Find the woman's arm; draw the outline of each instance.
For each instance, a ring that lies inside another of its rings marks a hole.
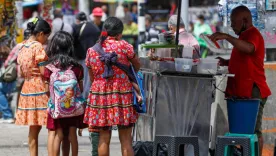
[[[133,58],[129,60],[133,66],[135,71],[138,72],[140,69],[141,65],[138,57],[135,55],[134,58]]]
[[[89,69],[89,75],[91,83],[93,83],[94,79],[94,77],[93,73],[91,69]]]

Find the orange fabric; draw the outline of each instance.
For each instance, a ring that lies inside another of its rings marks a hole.
[[[256,84],[260,90],[262,98],[265,98],[272,94],[267,84],[265,75],[264,66],[264,58],[265,54],[264,39],[260,33],[255,27],[251,27],[240,35],[239,39],[249,42],[253,44],[255,48],[255,52],[252,54],[247,54],[240,52],[235,48],[233,49],[229,63],[229,73],[235,74],[235,77],[230,77],[228,80],[226,92],[228,96],[234,96],[242,98],[251,98],[252,90],[254,84]]]
[[[39,42],[33,44],[29,46],[30,41],[27,41],[24,46],[19,53],[17,62],[20,66],[23,76],[24,74],[25,81],[22,88],[19,100],[17,113],[16,114],[16,125],[46,125],[47,119],[47,108],[48,98],[46,86],[42,76],[35,76],[35,77],[31,75],[32,71],[32,68],[38,68],[38,63],[42,62],[47,60],[48,58],[42,46]]]

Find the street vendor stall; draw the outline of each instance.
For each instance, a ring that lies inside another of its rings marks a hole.
[[[143,44],[144,51],[140,51],[139,54],[142,54],[140,59],[142,66],[142,72],[144,76],[144,88],[147,100],[147,113],[141,114],[136,125],[135,130],[134,137],[136,141],[155,141],[155,136],[161,136],[184,137],[194,136],[198,137],[199,155],[207,156],[209,151],[210,127],[211,105],[214,99],[215,88],[214,87],[215,81],[214,77],[217,72],[217,61],[212,60],[209,62],[204,60],[196,63],[192,58],[193,50],[189,50],[190,56],[186,54],[186,58],[181,58],[184,56],[182,52],[187,52],[185,47],[178,44],[180,16],[178,16],[176,37],[168,32],[164,32],[159,35],[159,41]],[[182,153],[189,155],[193,155],[194,148],[188,145],[181,149]],[[166,49],[166,56],[159,55],[155,53],[148,54],[149,49],[155,52]],[[178,15],[181,15],[181,1],[179,1]],[[168,149],[161,149],[165,151]]]
[[[210,119],[213,88],[213,81],[214,83],[213,75],[205,74],[198,74],[177,72],[172,69],[164,68],[166,63],[158,62],[152,62],[145,59],[141,59],[144,65],[149,65],[147,66],[143,66],[144,82],[145,90],[147,94],[147,114],[141,114],[137,123],[136,130],[136,140],[147,141],[154,141],[155,135],[184,136],[198,136],[199,140],[200,155],[208,155],[210,131]],[[188,145],[184,152],[190,154],[192,151]],[[159,72],[163,70],[167,72]]]

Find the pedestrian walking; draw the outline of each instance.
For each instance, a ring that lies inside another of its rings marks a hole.
[[[44,63],[48,58],[44,50],[42,45],[47,42],[48,37],[51,32],[51,27],[46,21],[41,19],[35,18],[33,21],[28,23],[28,30],[30,30],[31,34],[30,38],[25,42],[23,46],[20,50],[17,60],[20,67],[21,73],[25,80],[21,91],[19,100],[18,107],[16,114],[16,125],[26,125],[30,126],[29,131],[29,141],[28,141],[30,153],[31,156],[38,156],[38,136],[41,129],[43,125],[46,125],[47,117],[48,90],[45,86],[45,83],[43,77]]]
[[[73,26],[73,32],[75,51],[74,55],[79,64],[83,66],[84,71],[83,88],[83,96],[86,100],[88,98],[89,90],[90,92],[91,82],[89,76],[89,72],[87,67],[85,64],[85,59],[87,54],[87,50],[93,46],[97,41],[100,35],[100,30],[94,23],[90,22],[87,21],[87,18],[84,12],[80,12],[76,17],[76,25]],[[98,152],[97,151],[99,136],[98,131],[94,131],[91,129],[89,129],[89,133],[90,139],[92,146],[92,156],[98,156]]]
[[[109,59],[104,57],[99,57],[99,53],[91,48],[88,51],[86,59],[86,64],[89,69],[90,78],[92,82],[91,91],[88,98],[88,102],[85,114],[84,123],[88,124],[93,129],[100,131],[99,139],[98,152],[99,155],[109,155],[109,148],[111,135],[113,126],[117,126],[119,131],[119,136],[121,144],[122,154],[124,156],[134,155],[132,147],[132,138],[131,134],[133,125],[137,122],[138,115],[133,106],[133,86],[125,72],[115,66],[112,66],[113,72],[111,70],[112,75],[108,78],[103,78],[103,73],[110,73],[109,71],[105,71],[105,64],[100,60]],[[139,61],[134,52],[132,45],[123,40],[121,40],[124,27],[122,21],[115,17],[110,17],[104,22],[103,29],[99,42],[107,54],[108,53],[116,53],[118,62],[129,66],[131,64],[134,66],[135,70],[139,70],[140,66]]]
[[[78,63],[82,65],[84,70],[84,74],[83,87],[84,88],[83,97],[87,100],[91,85],[91,83],[89,76],[88,69],[85,64],[85,60],[87,52],[88,49],[95,45],[100,35],[100,29],[94,24],[92,22],[88,22],[86,16],[84,12],[80,12],[76,17],[76,26],[75,24],[73,28],[74,48],[75,48],[74,52],[74,56]]]
[[[78,148],[77,133],[76,135],[77,128],[86,128],[87,126],[83,123],[84,105],[84,99],[81,94],[83,87],[82,83],[83,79],[83,69],[81,65],[73,58],[74,50],[73,42],[73,38],[68,32],[62,31],[58,31],[53,37],[47,48],[47,54],[49,57],[49,63],[46,67],[44,72],[44,76],[49,87],[50,94],[50,98],[48,106],[48,113],[47,128],[50,130],[56,131],[53,147],[53,155],[58,156],[60,152],[60,145],[64,138],[64,132],[68,133],[68,138],[70,142],[72,151],[72,156],[78,156]]]
[[[14,63],[16,63],[17,64],[16,69],[17,67],[17,82],[16,80],[13,82],[0,82],[0,112],[2,112],[2,118],[0,119],[0,123],[14,123],[14,116],[11,108],[10,107],[9,102],[7,98],[8,95],[14,91],[15,91],[17,85],[20,92],[23,84],[23,81],[21,77],[20,76],[20,70],[19,65],[18,67],[17,61],[18,54],[25,41],[29,38],[30,32],[29,30],[25,30],[24,33],[24,41],[23,42],[18,44],[12,49],[7,58],[2,66],[3,66],[6,68],[10,65]],[[19,98],[19,93],[17,99],[18,100]]]

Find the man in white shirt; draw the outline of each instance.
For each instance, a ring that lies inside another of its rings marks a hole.
[[[65,31],[71,34],[73,33],[73,29],[72,29],[71,25],[68,24],[63,22],[63,17],[62,10],[60,9],[55,9],[54,12],[54,19],[52,23],[52,32],[49,38],[49,40],[52,38],[55,33],[61,30]]]

